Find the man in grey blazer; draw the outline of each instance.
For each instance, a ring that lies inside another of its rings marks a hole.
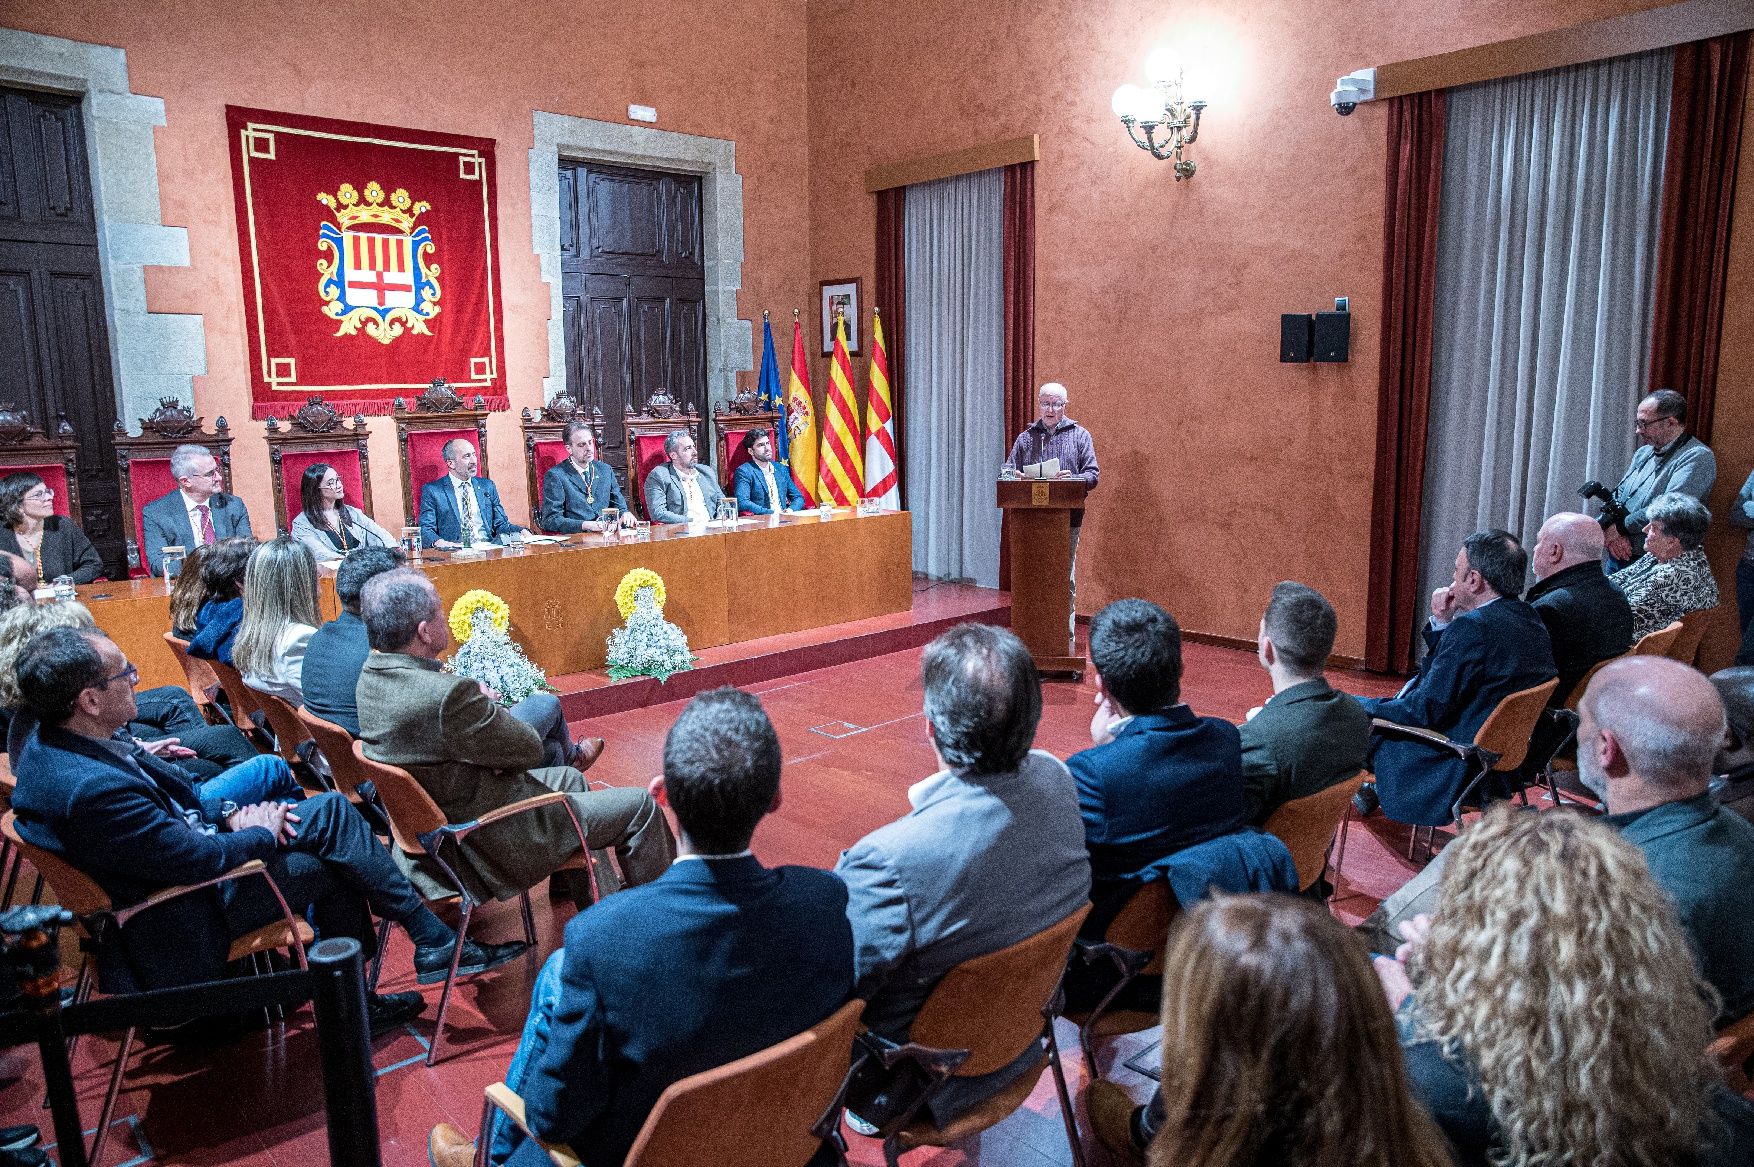
[[[1676,490],[1703,502],[1715,481],[1717,466],[1713,450],[1686,430],[1687,400],[1672,389],[1660,389],[1645,397],[1637,406],[1635,427],[1640,443],[1624,476],[1615,488],[1614,496],[1629,512],[1622,531],[1621,526],[1604,526],[1610,572],[1625,566],[1643,555],[1647,506],[1660,495]]]
[[[1241,728],[1244,805],[1250,821],[1260,825],[1284,803],[1319,792],[1361,771],[1367,764],[1371,727],[1369,717],[1357,700],[1330,687],[1323,672],[1336,635],[1337,622],[1333,608],[1319,592],[1300,583],[1278,583],[1261,622],[1257,645],[1258,658],[1273,680],[1274,694]]]
[[[162,550],[166,545],[190,548],[233,536],[254,537],[244,501],[223,491],[223,475],[217,460],[208,449],[192,443],[177,447],[170,456],[170,471],[179,488],[147,504],[142,510],[141,552],[154,576],[162,573]]]
[[[1039,679],[1028,652],[1013,633],[989,625],[961,624],[933,641],[923,655],[924,712],[941,769],[908,790],[911,813],[871,833],[843,853],[835,869],[849,887],[848,913],[854,936],[856,995],[869,1002],[862,1018],[875,1034],[902,1042],[931,990],[954,966],[1029,938],[1087,905],[1092,873],[1073,782],[1064,764],[1045,752],[1030,750],[1043,704]],[[951,1079],[934,1091],[928,1104],[937,1122],[946,1122],[1002,1090],[1040,1057],[1031,1049],[1010,1065],[981,1077]],[[906,1086],[877,1069],[857,1082],[848,1103],[862,1121],[884,1122],[907,1106]]]
[[[667,435],[664,449],[669,462],[653,469],[647,476],[644,486],[644,499],[648,518],[654,523],[703,523],[713,518],[718,504],[725,497],[722,490],[712,474],[698,465],[696,443],[687,430],[678,429]]]

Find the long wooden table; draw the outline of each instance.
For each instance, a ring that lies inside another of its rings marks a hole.
[[[640,566],[661,575],[667,590],[666,618],[683,629],[692,648],[704,648],[909,610],[911,602],[911,517],[904,511],[861,516],[843,510],[829,519],[808,516],[743,519],[735,530],[690,531],[686,526],[653,527],[650,542],[616,542],[595,534],[575,535],[562,544],[464,557],[428,550],[417,566],[433,580],[446,607],[471,587],[486,589],[507,602],[513,615],[513,637],[551,677],[603,667],[608,634],[623,623],[612,596],[625,572]],[[170,626],[167,586],[158,579],[85,585],[77,590],[101,627],[141,670],[141,687],[182,684],[185,680],[161,637]],[[338,612],[331,571],[320,582],[320,602],[326,619]]]

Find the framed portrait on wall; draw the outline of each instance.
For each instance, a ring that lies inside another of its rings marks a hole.
[[[844,313],[846,320],[847,349],[850,355],[861,352],[860,329],[862,302],[862,278],[823,281],[820,286],[821,304],[822,356],[832,355],[837,312]]]

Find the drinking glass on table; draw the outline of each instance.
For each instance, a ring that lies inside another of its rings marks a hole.
[[[599,521],[601,525],[601,531],[606,541],[618,542],[620,538],[620,530],[619,526],[620,512],[618,508],[612,507],[604,507],[599,514]]]
[[[173,580],[179,575],[186,556],[186,548],[181,545],[167,545],[161,549],[161,562],[163,578],[168,585]]]
[[[401,531],[401,545],[407,562],[418,562],[421,558],[421,531],[419,526],[404,526]]]
[[[650,520],[641,519],[636,521],[634,528],[634,537],[636,542],[649,542],[651,538],[652,526]]]

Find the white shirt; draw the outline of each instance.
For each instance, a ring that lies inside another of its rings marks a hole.
[[[454,473],[449,475],[458,501],[462,541],[466,546],[487,541],[480,513],[481,509],[479,497],[474,493],[472,485],[473,478],[459,479]]]
[[[690,524],[704,524],[711,518],[706,509],[703,495],[698,483],[698,469],[691,466],[686,472],[678,472],[685,503],[685,510]]]
[[[773,463],[771,461],[764,463],[758,463],[759,468],[764,477],[769,496],[771,509],[777,513],[783,509],[773,468]]]
[[[210,496],[202,502],[193,502],[188,494],[178,490],[185,505],[194,547],[203,544],[201,517],[200,507],[207,507],[210,524],[212,520],[212,502],[217,495]],[[215,539],[219,538],[216,522],[214,523]]]

